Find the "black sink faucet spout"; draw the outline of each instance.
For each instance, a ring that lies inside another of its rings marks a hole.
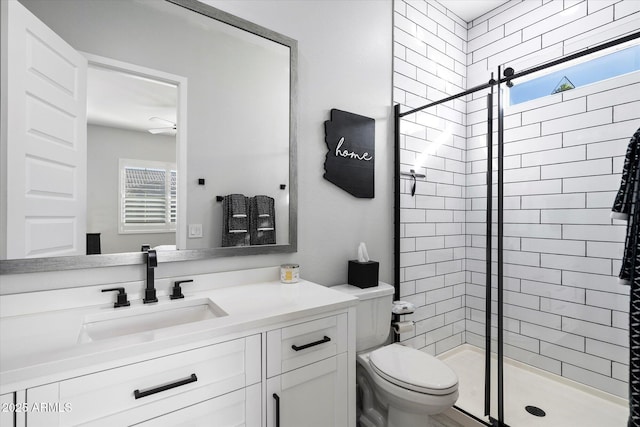
[[[145,254],[146,268],[146,283],[145,296],[143,300],[144,304],[158,302],[156,295],[156,291],[154,281],[154,270],[157,265],[157,255],[156,250],[150,248],[146,244],[142,248]]]

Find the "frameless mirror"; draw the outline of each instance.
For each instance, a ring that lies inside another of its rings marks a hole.
[[[140,263],[140,245],[158,246],[160,262],[233,255],[295,252],[297,236],[295,116],[297,49],[296,41],[193,0],[146,1],[132,0],[18,0],[39,22],[35,31],[14,28],[12,10],[3,4],[3,72],[17,63],[26,65],[26,84],[47,85],[50,92],[61,92],[86,108],[85,116],[55,105],[45,96],[28,98],[26,118],[28,136],[10,130],[2,132],[3,154],[10,169],[12,163],[21,176],[16,187],[10,171],[2,177],[2,245],[0,266],[3,273],[81,268]],[[273,201],[275,238],[267,244],[221,248],[226,224],[220,197],[239,193],[248,197],[265,196]],[[47,145],[73,149],[76,159],[49,157]],[[27,46],[27,53],[17,59],[5,43],[17,37]],[[15,94],[3,95],[3,120],[19,103]],[[64,57],[68,52],[57,45],[59,39],[75,55],[80,55],[79,66]],[[13,87],[9,74],[2,87]],[[55,110],[54,120],[45,114],[47,109]],[[73,69],[69,79],[62,74],[66,68]],[[72,200],[74,206],[57,208]],[[17,157],[11,144],[20,146]],[[43,178],[49,170],[55,179]],[[76,149],[83,139],[84,149]]]

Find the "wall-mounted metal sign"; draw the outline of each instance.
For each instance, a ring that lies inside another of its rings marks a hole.
[[[325,141],[329,150],[326,156],[324,178],[358,198],[374,198],[375,156],[375,120],[370,118],[332,108],[330,120],[325,122]]]

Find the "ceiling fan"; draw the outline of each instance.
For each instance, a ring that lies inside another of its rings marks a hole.
[[[157,117],[152,117],[148,120],[164,124],[166,127],[155,128],[151,128],[147,130],[152,134],[175,134],[177,128],[176,123],[172,122],[172,121]]]

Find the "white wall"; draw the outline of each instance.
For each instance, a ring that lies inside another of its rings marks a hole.
[[[298,40],[299,46],[299,108],[298,112],[299,252],[295,259],[300,263],[303,276],[324,284],[346,283],[347,260],[356,258],[358,241],[367,242],[370,258],[380,261],[380,279],[391,283],[393,275],[393,126],[391,106],[391,45],[392,5],[390,1],[274,1],[249,0],[245,1],[206,1],[212,5]],[[375,199],[357,199],[323,179],[323,164],[327,149],[324,140],[324,121],[329,119],[330,108],[337,108],[376,119],[376,144]]]
[[[359,241],[367,242],[371,258],[380,262],[380,279],[391,283],[393,275],[393,148],[391,110],[392,2],[372,0],[354,2],[298,1],[261,0],[257,1],[215,1],[212,5],[298,40],[299,47],[298,150],[299,217],[298,226],[298,252],[293,254],[222,258],[209,260],[160,265],[156,272],[157,277],[182,276],[198,273],[278,265],[285,262],[300,263],[302,277],[327,285],[345,283],[347,276],[347,260],[355,258]],[[376,199],[357,199],[323,179],[323,164],[326,151],[323,122],[328,119],[330,108],[337,108],[374,118],[376,122]],[[103,269],[98,272],[74,271],[40,274],[26,274],[1,277],[3,290],[22,289],[46,276],[48,283],[67,286],[115,281],[142,280],[144,271],[141,265]]]

